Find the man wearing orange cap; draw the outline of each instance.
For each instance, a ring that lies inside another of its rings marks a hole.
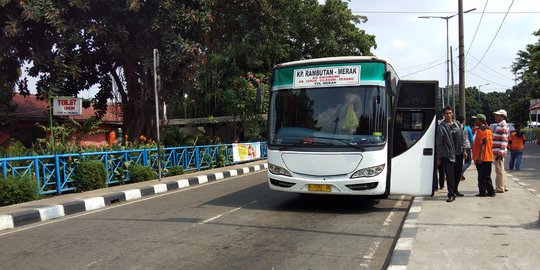
[[[503,193],[508,190],[507,182],[505,177],[504,162],[504,158],[507,153],[507,149],[509,133],[509,128],[506,122],[507,116],[507,112],[502,109],[498,110],[493,113],[495,120],[497,124],[493,132],[493,150],[496,176],[495,181],[495,191],[498,193]]]

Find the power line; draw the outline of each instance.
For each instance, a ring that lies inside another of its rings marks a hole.
[[[486,0],[483,11],[482,12],[481,16],[476,29],[472,39],[468,47],[468,49],[466,55],[467,57],[469,54],[469,52],[471,48],[477,34],[483,18],[486,8],[487,8],[488,0]]]
[[[415,69],[421,67],[429,66],[435,64],[435,63],[439,63],[440,61],[445,60],[446,56],[444,55],[431,62],[419,64],[417,65],[406,67],[401,67],[400,70]]]
[[[483,63],[481,63],[481,65],[488,69],[499,76],[501,78],[505,80],[514,80],[513,78],[509,78],[505,75],[499,72],[487,65]],[[478,62],[479,62],[479,60],[471,54],[469,56]],[[473,70],[467,70],[468,72]]]
[[[507,12],[504,17],[491,42],[481,58],[477,64],[471,70],[471,71],[475,69],[482,61],[491,47],[495,40],[508,14],[509,13],[514,1],[515,0],[512,0],[512,1],[508,8]]]
[[[355,14],[361,13],[359,14],[451,14],[456,12],[454,11],[446,12],[432,11],[350,11]],[[540,11],[515,11],[511,12],[497,11],[494,11],[490,12],[482,12],[482,14],[540,14]],[[471,12],[471,14],[478,14],[481,12]]]
[[[428,67],[424,69],[419,70],[415,72],[408,74],[404,76],[401,77],[403,78],[419,73],[436,67],[446,63],[446,61],[443,62],[439,63]]]
[[[498,85],[502,87],[507,89],[511,89],[512,87],[513,86],[509,86],[498,83],[484,78],[470,71],[467,71],[468,74],[473,75],[473,76],[483,80],[492,84]]]

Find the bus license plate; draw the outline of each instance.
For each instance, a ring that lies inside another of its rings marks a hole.
[[[331,185],[323,184],[308,184],[308,191],[325,192],[331,192]]]

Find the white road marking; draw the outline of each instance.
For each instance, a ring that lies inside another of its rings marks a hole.
[[[6,235],[12,234],[18,232],[23,231],[42,226],[55,223],[88,215],[112,209],[142,202],[156,198],[172,195],[177,193],[189,191],[189,190],[204,187],[210,185],[221,183],[237,178],[251,176],[252,174],[248,175],[243,175],[235,178],[231,177],[226,179],[223,181],[215,181],[207,183],[204,185],[197,185],[189,187],[182,189],[174,190],[169,192],[141,198],[141,199],[105,207],[91,211],[85,211],[77,214],[69,215],[59,219],[54,219],[27,225],[22,227],[16,228],[13,227],[13,220],[11,216],[0,216],[0,229],[2,225],[3,226],[9,226],[11,220],[11,225],[10,230],[4,231],[0,231],[0,237]],[[153,186],[155,187],[161,185],[167,185],[163,184],[158,184]],[[102,201],[104,199],[101,197]]]
[[[225,212],[221,214],[219,214],[211,218],[210,218],[198,223],[199,224],[194,224],[193,226],[204,224],[210,222],[219,218],[225,215],[227,215],[237,211],[243,208],[243,206],[242,206],[235,208],[231,210]],[[251,202],[245,205],[253,204],[257,202],[257,200],[255,200]]]
[[[363,268],[370,268],[370,263],[371,261],[374,257],[380,244],[381,244],[381,241],[375,241],[369,246],[368,251],[363,257],[364,260],[359,264]],[[395,209],[401,207],[403,201],[405,197],[405,196],[402,195],[398,201],[394,204],[393,210],[389,213],[384,222],[382,228],[381,226],[381,231],[391,224],[393,218],[396,212]]]

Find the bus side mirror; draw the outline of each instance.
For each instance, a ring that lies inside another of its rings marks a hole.
[[[386,94],[390,96],[397,96],[397,82],[396,78],[391,76],[391,72],[387,71],[385,74],[385,83],[387,87],[385,88],[386,90]]]

